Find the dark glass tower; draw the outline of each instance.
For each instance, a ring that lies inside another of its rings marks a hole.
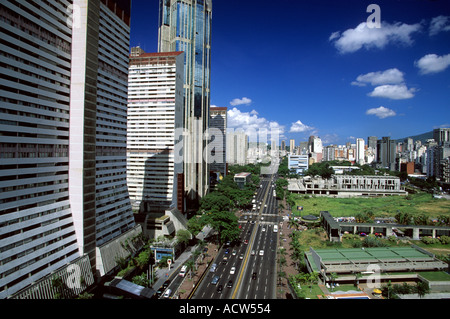
[[[209,125],[210,91],[211,34],[212,8],[212,0],[160,0],[159,23],[159,35],[158,52],[185,51],[184,100],[185,111],[184,122],[184,129],[188,133],[184,140],[184,160],[185,188],[188,194],[187,200],[195,202],[207,193],[209,185],[209,174],[208,155],[205,151],[208,141],[203,137]]]

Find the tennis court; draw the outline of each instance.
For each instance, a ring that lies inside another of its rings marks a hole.
[[[411,258],[416,258],[433,259],[430,256],[412,247],[381,247],[377,248],[368,248],[360,249],[362,248],[330,249],[316,250],[316,252],[321,258],[324,263],[329,262],[347,260],[351,261],[366,260],[368,261],[373,260],[394,259],[405,260]]]

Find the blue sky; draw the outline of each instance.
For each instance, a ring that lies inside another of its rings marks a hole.
[[[211,99],[211,105],[228,107],[229,127],[248,129],[279,127],[282,139],[295,139],[297,143],[307,140],[311,134],[321,137],[325,145],[352,142],[357,138],[390,136],[395,139],[427,132],[439,127],[450,127],[450,1],[378,0],[307,1],[299,0],[213,0]],[[133,0],[132,17],[131,46],[139,45],[148,52],[157,52],[158,0]],[[367,20],[373,11],[367,12],[368,5],[373,3],[380,7],[381,28],[367,27]]]

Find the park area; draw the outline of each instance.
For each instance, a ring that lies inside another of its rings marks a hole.
[[[332,216],[337,217],[343,217],[354,216],[359,213],[370,212],[377,217],[394,217],[398,212],[407,213],[413,217],[418,215],[425,214],[430,218],[436,218],[443,215],[450,217],[450,200],[433,198],[431,194],[425,193],[418,193],[409,195],[404,197],[400,196],[380,197],[366,198],[359,197],[351,198],[342,198],[320,197],[300,195],[291,195],[296,203],[292,207],[293,216],[314,215],[320,216],[320,211],[329,211]],[[297,210],[299,206],[303,208],[301,211]]]

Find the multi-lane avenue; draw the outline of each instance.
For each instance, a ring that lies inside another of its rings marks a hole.
[[[277,201],[275,196],[274,175],[261,178],[260,186],[254,197],[254,209],[243,212],[239,219],[241,230],[240,238],[235,244],[223,245],[213,263],[217,266],[212,265],[195,291],[192,298],[199,299],[270,299],[275,298],[276,276],[276,260],[277,232],[274,226],[278,226]]]

